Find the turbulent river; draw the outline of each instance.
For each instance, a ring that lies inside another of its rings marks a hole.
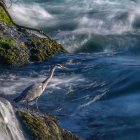
[[[59,117],[62,126],[76,134],[89,140],[95,139],[104,140],[136,140],[140,139],[140,55],[140,0],[31,0],[33,1],[25,0],[17,3],[10,8],[11,13],[18,23],[30,26],[41,28],[50,36],[62,44],[71,54],[60,54],[46,62],[33,64],[33,63],[23,67],[7,69],[8,68],[0,68],[0,94],[5,95],[11,100],[21,92],[26,87],[35,82],[43,81],[47,77],[50,70],[54,64],[59,63],[63,64],[69,68],[63,71],[61,70],[56,71],[55,75],[45,92],[39,99],[39,104],[40,110],[54,114]]]

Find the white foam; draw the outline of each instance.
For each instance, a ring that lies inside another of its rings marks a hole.
[[[40,75],[37,77],[21,77],[14,75],[10,74],[12,75],[7,75],[5,80],[5,76],[1,76],[0,79],[0,94],[8,95],[17,94],[21,93],[24,89],[32,84],[37,83],[44,81],[47,77],[48,76]],[[74,75],[74,76],[67,77],[65,76],[61,76],[61,78],[59,77],[54,76],[48,85],[47,89],[47,93],[52,93],[53,90],[59,90],[63,88],[61,87],[65,87],[69,88],[71,84],[79,80],[79,79],[81,80],[79,81],[84,80],[84,79]]]
[[[84,34],[91,33],[104,35],[121,34],[128,32],[132,32],[135,31],[133,25],[137,17],[139,18],[140,16],[140,8],[139,10],[140,4],[138,3],[137,5],[133,3],[132,4],[130,7],[130,2],[128,5],[127,3],[123,6],[122,4],[117,1],[118,2],[104,1],[100,0],[96,0],[96,2],[101,4],[103,9],[99,10],[97,10],[97,17],[96,14],[92,14],[96,16],[92,16],[90,17],[86,14],[85,14],[79,19],[79,23],[78,27],[75,31],[75,33],[80,33]],[[122,17],[124,13],[127,16],[121,19],[117,19],[117,17],[122,15]],[[104,5],[106,4],[103,2],[108,2],[108,5]],[[112,3],[113,7],[111,5]],[[99,7],[99,6],[100,5],[96,6]]]
[[[48,11],[38,4],[34,3],[32,5],[22,4],[12,4],[12,5],[9,10],[10,14],[15,18],[18,23],[30,26],[43,26],[47,24],[47,20],[48,22],[49,20],[54,18],[55,17],[48,12]]]
[[[48,88],[55,90],[53,89],[55,89],[59,90],[57,89],[61,89],[65,87],[65,88],[69,90],[67,91],[66,95],[73,91],[72,86],[74,83],[80,81],[80,82],[85,80],[85,79],[79,76],[74,76],[76,75],[68,77],[56,78],[57,77],[52,78],[52,79],[49,85],[48,84]]]
[[[87,103],[80,105],[78,109],[84,108],[102,99],[107,93],[108,92],[105,92],[101,94],[96,96],[91,100]]]
[[[9,102],[6,100],[2,98],[0,98],[0,127],[1,125],[0,130],[0,139],[3,140],[25,140],[25,139],[21,130],[19,126],[18,121],[16,118],[14,111],[10,103],[11,102]]]

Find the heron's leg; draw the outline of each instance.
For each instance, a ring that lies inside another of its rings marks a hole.
[[[35,101],[36,103],[36,107],[38,112],[39,112],[38,101],[37,103],[38,99],[37,97]]]

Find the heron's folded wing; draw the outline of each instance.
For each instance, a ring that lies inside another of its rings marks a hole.
[[[32,88],[34,85],[31,85],[25,89],[20,95],[13,100],[13,101],[18,102],[25,99],[27,97],[28,93]]]

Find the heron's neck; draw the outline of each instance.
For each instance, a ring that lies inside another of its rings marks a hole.
[[[52,78],[54,74],[56,67],[53,67],[53,68],[50,73],[48,77],[42,82],[43,86],[43,88],[44,90]]]

